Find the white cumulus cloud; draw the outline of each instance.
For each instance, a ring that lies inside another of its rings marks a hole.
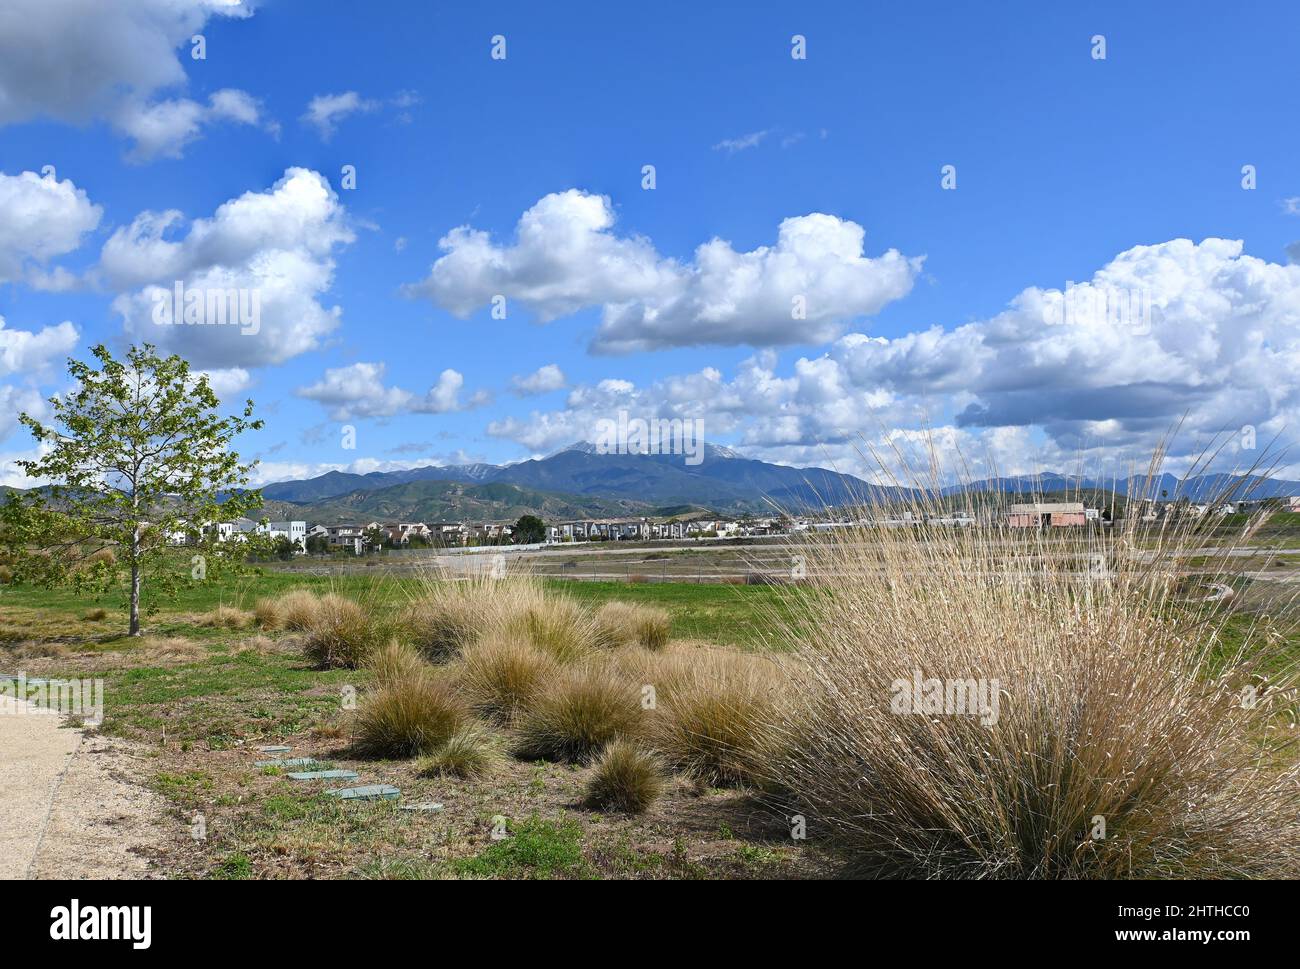
[[[180,353],[197,366],[208,368],[244,367],[275,364],[317,347],[338,325],[342,309],[320,302],[333,283],[335,250],[353,241],[354,235],[339,199],[322,174],[293,167],[269,191],[246,193],[221,205],[211,217],[192,220],[184,234],[174,232],[186,223],[180,211],[143,212],[129,226],[118,229],[103,247],[100,269],[107,283],[123,292],[112,303],[130,334]],[[254,294],[259,316],[256,328],[209,322],[195,325],[158,325],[154,308],[172,298],[177,280],[187,290],[207,294],[236,293],[251,310]]]
[[[316,401],[328,408],[331,419],[344,420],[360,417],[389,417],[401,413],[434,414],[453,412],[482,404],[486,399],[484,392],[477,392],[464,403],[459,398],[465,382],[463,375],[454,369],[444,369],[435,384],[422,396],[384,383],[386,365],[380,362],[359,362],[345,367],[327,369],[321,381],[295,391],[298,396]]]
[[[329,140],[336,131],[339,123],[349,115],[375,111],[381,106],[379,101],[362,98],[355,90],[329,95],[318,95],[311,100],[301,120],[316,128],[323,140]]]
[[[538,395],[561,389],[566,386],[566,377],[558,365],[554,364],[547,364],[530,374],[522,376],[518,375],[514,376],[511,382],[514,392],[520,396]]]
[[[78,248],[84,235],[98,226],[102,213],[101,208],[90,201],[85,191],[77,188],[70,180],[45,177],[28,171],[12,176],[0,172],[0,283],[18,281],[32,263],[42,264],[52,258],[66,254]],[[53,280],[60,277],[36,272],[36,278]]]
[[[75,326],[68,321],[33,332],[6,328],[4,317],[0,317],[0,377],[18,374],[32,376],[47,370],[55,360],[65,357],[77,346],[79,335]]]
[[[864,255],[865,230],[856,223],[819,212],[782,221],[776,244],[739,252],[721,238],[699,245],[690,264],[662,257],[648,239],[614,233],[615,214],[607,197],[571,190],[545,196],[519,218],[514,244],[496,245],[486,232],[462,225],[440,239],[441,255],[424,281],[404,288],[407,295],[428,297],[457,316],[466,317],[499,295],[525,305],[544,322],[592,306],[602,307],[602,322],[591,347],[598,352],[618,353],[691,345],[782,345],[823,342],[838,335],[849,321],[872,315],[909,292],[922,262],[891,249],[875,259]]]
[[[190,59],[190,41],[213,17],[244,18],[252,15],[252,4],[241,0],[127,0],[8,0],[0,6],[0,125],[42,118],[81,124],[101,119],[136,141],[131,157],[175,156],[208,123],[221,120],[257,125],[261,118],[245,92],[221,91],[204,104],[182,97],[157,98],[161,92],[183,90],[188,80],[183,64]]]
[[[590,440],[598,422],[618,416],[701,418],[707,439],[733,441],[750,455],[781,463],[830,466],[865,474],[873,470],[859,453],[866,442],[922,448],[928,427],[949,468],[968,463],[976,473],[1024,473],[1105,465],[1113,471],[1144,468],[1154,446],[1181,420],[1184,427],[1173,442],[1171,470],[1181,470],[1214,438],[1227,442],[1222,457],[1227,465],[1249,465],[1276,434],[1288,445],[1300,424],[1300,266],[1275,263],[1245,254],[1239,240],[1177,240],[1126,250],[1066,292],[1029,286],[1013,297],[1004,313],[950,329],[937,326],[889,338],[847,333],[818,355],[798,357],[783,374],[774,351],[761,352],[743,363],[729,380],[713,367],[640,385],[617,378],[571,388],[562,408],[492,422],[487,430],[537,453],[580,439]],[[1300,476],[1294,464],[1282,476]]]

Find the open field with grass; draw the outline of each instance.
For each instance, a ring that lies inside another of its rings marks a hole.
[[[302,587],[362,599],[372,608],[398,609],[417,592],[415,579],[298,576],[269,573],[185,590],[150,618],[143,640],[124,637],[124,612],[65,590],[6,588],[0,591],[0,673],[26,672],[29,677],[96,677],[105,680],[104,733],[139,744],[147,754],[148,772],[133,778],[166,798],[173,837],[150,858],[159,874],[181,877],[791,877],[810,870],[808,852],[740,791],[684,780],[672,782],[653,809],[640,816],[584,809],[581,804],[590,766],[512,759],[501,739],[488,779],[419,777],[415,760],[360,757],[352,749],[352,713],[342,708],[345,687],[365,695],[373,681],[368,669],[317,669],[301,653],[302,632],[260,629],[246,610]],[[780,594],[770,587],[573,583],[574,596],[592,609],[614,599],[670,609],[672,639],[767,649],[755,612]],[[407,812],[394,802],[342,803],[321,793],[330,783],[287,780],[282,769],[254,767],[257,746],[292,745],[287,757],[315,757],[328,767],[357,770],[356,784],[385,783],[401,788],[403,805],[435,800],[445,806],[439,813]],[[510,841],[493,841],[493,820],[507,817]],[[203,815],[207,838],[194,841],[189,834],[195,815]]]
[[[1073,613],[1057,611],[1079,594],[1081,548],[1039,546],[1030,567],[1008,545],[939,532],[927,543],[901,533],[891,538],[808,547],[819,573],[837,578],[811,601],[804,586],[678,581],[566,581],[519,572],[503,580],[451,580],[385,564],[329,574],[277,567],[180,590],[147,618],[144,638],[124,637],[125,613],[117,602],[59,589],[0,586],[0,675],[103,679],[106,709],[100,733],[132,745],[137,753],[123,779],[163,798],[167,836],[141,849],[155,876],[214,878],[791,878],[914,870],[888,853],[856,869],[841,847],[872,853],[856,819],[876,809],[839,805],[867,795],[828,770],[836,751],[864,744],[902,783],[900,843],[934,823],[914,813],[931,795],[908,792],[910,766],[894,750],[928,750],[930,719],[909,720],[908,740],[870,733],[876,712],[836,698],[869,697],[894,666],[957,671],[999,670],[1008,682],[1026,669],[1011,658],[1039,636],[1040,610],[1060,629],[1102,607],[1080,630],[1108,628],[1135,652],[1119,663],[1110,637],[1078,684],[1149,682],[1153,692],[1176,690],[1185,706],[1220,676],[1223,690],[1290,676],[1300,654],[1300,637],[1282,621],[1295,587],[1263,549],[1227,560],[1238,571],[1225,576],[1211,546],[1198,543],[1172,556],[1171,588],[1179,603],[1224,592],[1203,610],[1209,655],[1182,681],[1169,644],[1138,630],[1159,619],[1122,598],[1098,608],[1085,594]],[[946,763],[926,766],[960,803],[983,785],[989,797],[1014,798],[1024,782],[999,775],[1021,761],[955,726],[957,741],[994,747],[983,775]],[[795,837],[783,770],[819,798],[807,838]],[[1062,715],[1015,707],[1019,733],[1055,743]],[[635,550],[647,562],[702,557],[751,568],[753,549],[698,552]],[[1110,749],[1109,723],[1135,717],[1160,734],[1159,715],[1136,695],[1134,711],[1106,714],[1090,744]],[[392,785],[401,800],[342,802],[325,791],[351,785]],[[287,767],[257,763],[281,758],[311,759],[306,769],[355,771],[347,779],[293,780]],[[1294,751],[1272,744],[1270,719],[1231,727],[1259,734],[1282,773],[1293,770]],[[1033,877],[1081,877],[1053,847]],[[1150,750],[1126,750],[1136,775],[1168,752],[1153,733]],[[979,856],[1005,857],[993,819],[974,816],[962,823],[991,826]],[[1067,657],[1048,651],[1032,663],[1061,665],[1057,679],[1077,676]],[[1127,870],[1112,854],[1098,854],[1097,868],[1111,878]],[[839,683],[826,697],[798,697],[810,683]],[[815,769],[798,753],[829,743]],[[1053,771],[1088,748],[1049,757]],[[645,685],[656,687],[660,708],[642,704]],[[773,561],[790,560],[791,548],[760,550]],[[1204,777],[1240,770],[1206,762]],[[953,874],[978,863],[954,853]],[[1040,598],[1043,572],[1058,598]],[[1084,817],[1097,810],[1086,800],[1070,807]],[[1205,861],[1193,856],[1177,870],[1198,871]],[[1084,761],[1106,779],[1106,762]],[[1050,771],[1035,781],[1053,789]]]

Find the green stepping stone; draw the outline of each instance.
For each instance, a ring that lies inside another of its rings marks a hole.
[[[363,800],[386,799],[394,799],[400,796],[400,789],[387,785],[370,785],[350,788],[334,789],[325,793],[343,799],[358,799]]]
[[[289,779],[300,780],[337,779],[356,779],[359,775],[355,771],[340,769],[333,770],[293,772],[286,774]]]
[[[278,759],[254,761],[254,766],[261,767],[310,767],[322,763],[314,758],[306,758]]]
[[[256,748],[258,752],[267,753],[282,753],[290,751],[292,747],[279,745],[270,745],[268,746],[260,746]]]
[[[399,810],[411,812],[427,812],[434,813],[443,811],[443,804],[435,802],[424,802],[420,803],[400,806]]]

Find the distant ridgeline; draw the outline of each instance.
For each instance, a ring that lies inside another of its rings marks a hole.
[[[334,471],[310,479],[279,482],[262,488],[270,517],[308,517],[318,521],[379,520],[512,520],[523,514],[537,514],[545,520],[680,515],[699,509],[721,514],[817,513],[827,508],[878,502],[905,502],[917,496],[910,489],[885,487],[822,468],[792,468],[746,458],[726,448],[705,444],[701,461],[690,465],[682,455],[601,453],[591,444],[577,444],[546,457],[508,465],[474,464],[358,474]],[[1185,480],[1166,474],[1148,481],[1141,477],[1110,479],[1049,474],[992,478],[944,488],[943,495],[955,504],[981,493],[1001,502],[1012,496],[1088,496],[1098,505],[1128,498],[1212,500],[1234,490],[1233,498],[1264,498],[1300,495],[1300,482],[1210,473]]]

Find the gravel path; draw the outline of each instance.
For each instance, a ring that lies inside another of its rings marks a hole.
[[[166,836],[163,803],[153,792],[125,778],[141,775],[143,757],[129,745],[86,731],[63,726],[59,717],[6,696],[0,698],[0,879],[49,878],[150,878],[147,856],[151,848],[161,845]]]

